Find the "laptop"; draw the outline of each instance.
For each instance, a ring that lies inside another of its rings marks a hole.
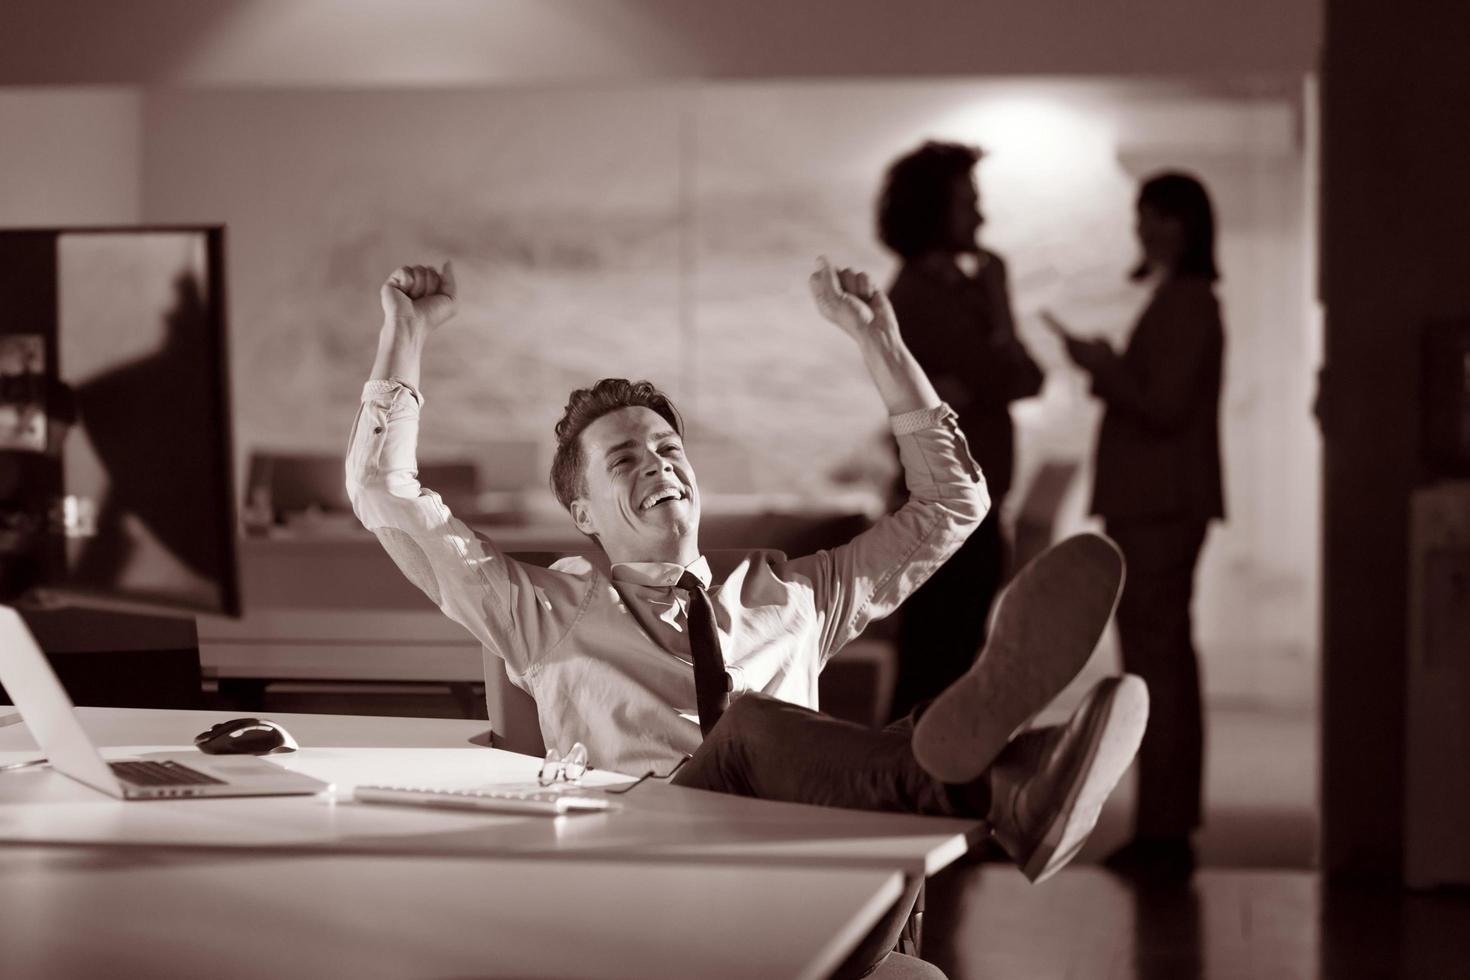
[[[15,610],[0,605],[0,681],[53,769],[94,789],[124,800],[279,795],[311,795],[332,788],[329,783],[295,772],[261,758],[245,755],[209,756],[195,750],[150,754],[145,758],[109,762],[104,760],[76,716],[74,706],[38,645]]]

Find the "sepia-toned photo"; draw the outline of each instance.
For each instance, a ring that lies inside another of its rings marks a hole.
[[[0,974],[26,979],[100,976],[797,980],[1428,980],[1470,975],[1470,276],[1470,2],[1458,0],[429,0],[6,0],[0,31]]]
[[[47,440],[47,427],[45,371],[45,344],[43,336],[24,334],[0,334],[0,450],[45,452]]]

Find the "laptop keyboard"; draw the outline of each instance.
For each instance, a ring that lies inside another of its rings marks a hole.
[[[125,761],[108,763],[111,769],[122,780],[141,786],[163,786],[224,784],[224,780],[218,779],[174,761]]]

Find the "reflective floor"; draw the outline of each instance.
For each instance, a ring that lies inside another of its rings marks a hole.
[[[1041,978],[1187,980],[1192,977],[1213,980],[1361,980],[1392,978],[1470,978],[1470,893],[1419,894],[1360,886],[1327,886],[1311,871],[1205,868],[1187,885],[1134,886],[1093,866],[1071,867],[1044,885],[1032,886],[1014,869],[1000,864],[968,864],[955,867],[930,881],[923,952],[953,980],[1037,980]]]
[[[1316,715],[1238,704],[1210,706],[1206,790],[1207,823],[1195,839],[1201,868],[1185,886],[1137,886],[1103,871],[1094,863],[1128,837],[1134,798],[1127,780],[1109,801],[1090,842],[1076,862],[1044,885],[1032,886],[1009,864],[966,862],[931,878],[926,901],[924,955],[954,980],[1192,980],[1397,980],[1470,980],[1470,891],[1422,894],[1361,886],[1324,886],[1316,867]]]
[[[1317,803],[1319,776],[1317,713],[1312,705],[1293,708],[1238,701],[1207,703],[1204,789],[1205,825],[1194,838],[1199,858],[1204,865],[1244,868],[1314,869],[1318,832]],[[1131,780],[1127,777],[1110,799],[1080,861],[1094,862],[1124,842],[1130,835],[1134,796]],[[1063,721],[1096,678],[1082,676],[1039,718],[1040,724]]]

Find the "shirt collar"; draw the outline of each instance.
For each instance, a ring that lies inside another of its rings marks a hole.
[[[924,278],[952,285],[958,283],[973,283],[982,279],[986,268],[993,260],[993,254],[982,248],[974,257],[975,267],[973,273],[969,271],[968,266],[961,264],[961,259],[958,255],[941,252],[932,252],[906,262],[901,271],[907,271]]]
[[[620,562],[611,564],[611,578],[615,581],[654,587],[667,588],[675,586],[686,570],[696,577],[707,590],[711,585],[712,575],[706,558],[701,555],[687,566],[669,562]]]

